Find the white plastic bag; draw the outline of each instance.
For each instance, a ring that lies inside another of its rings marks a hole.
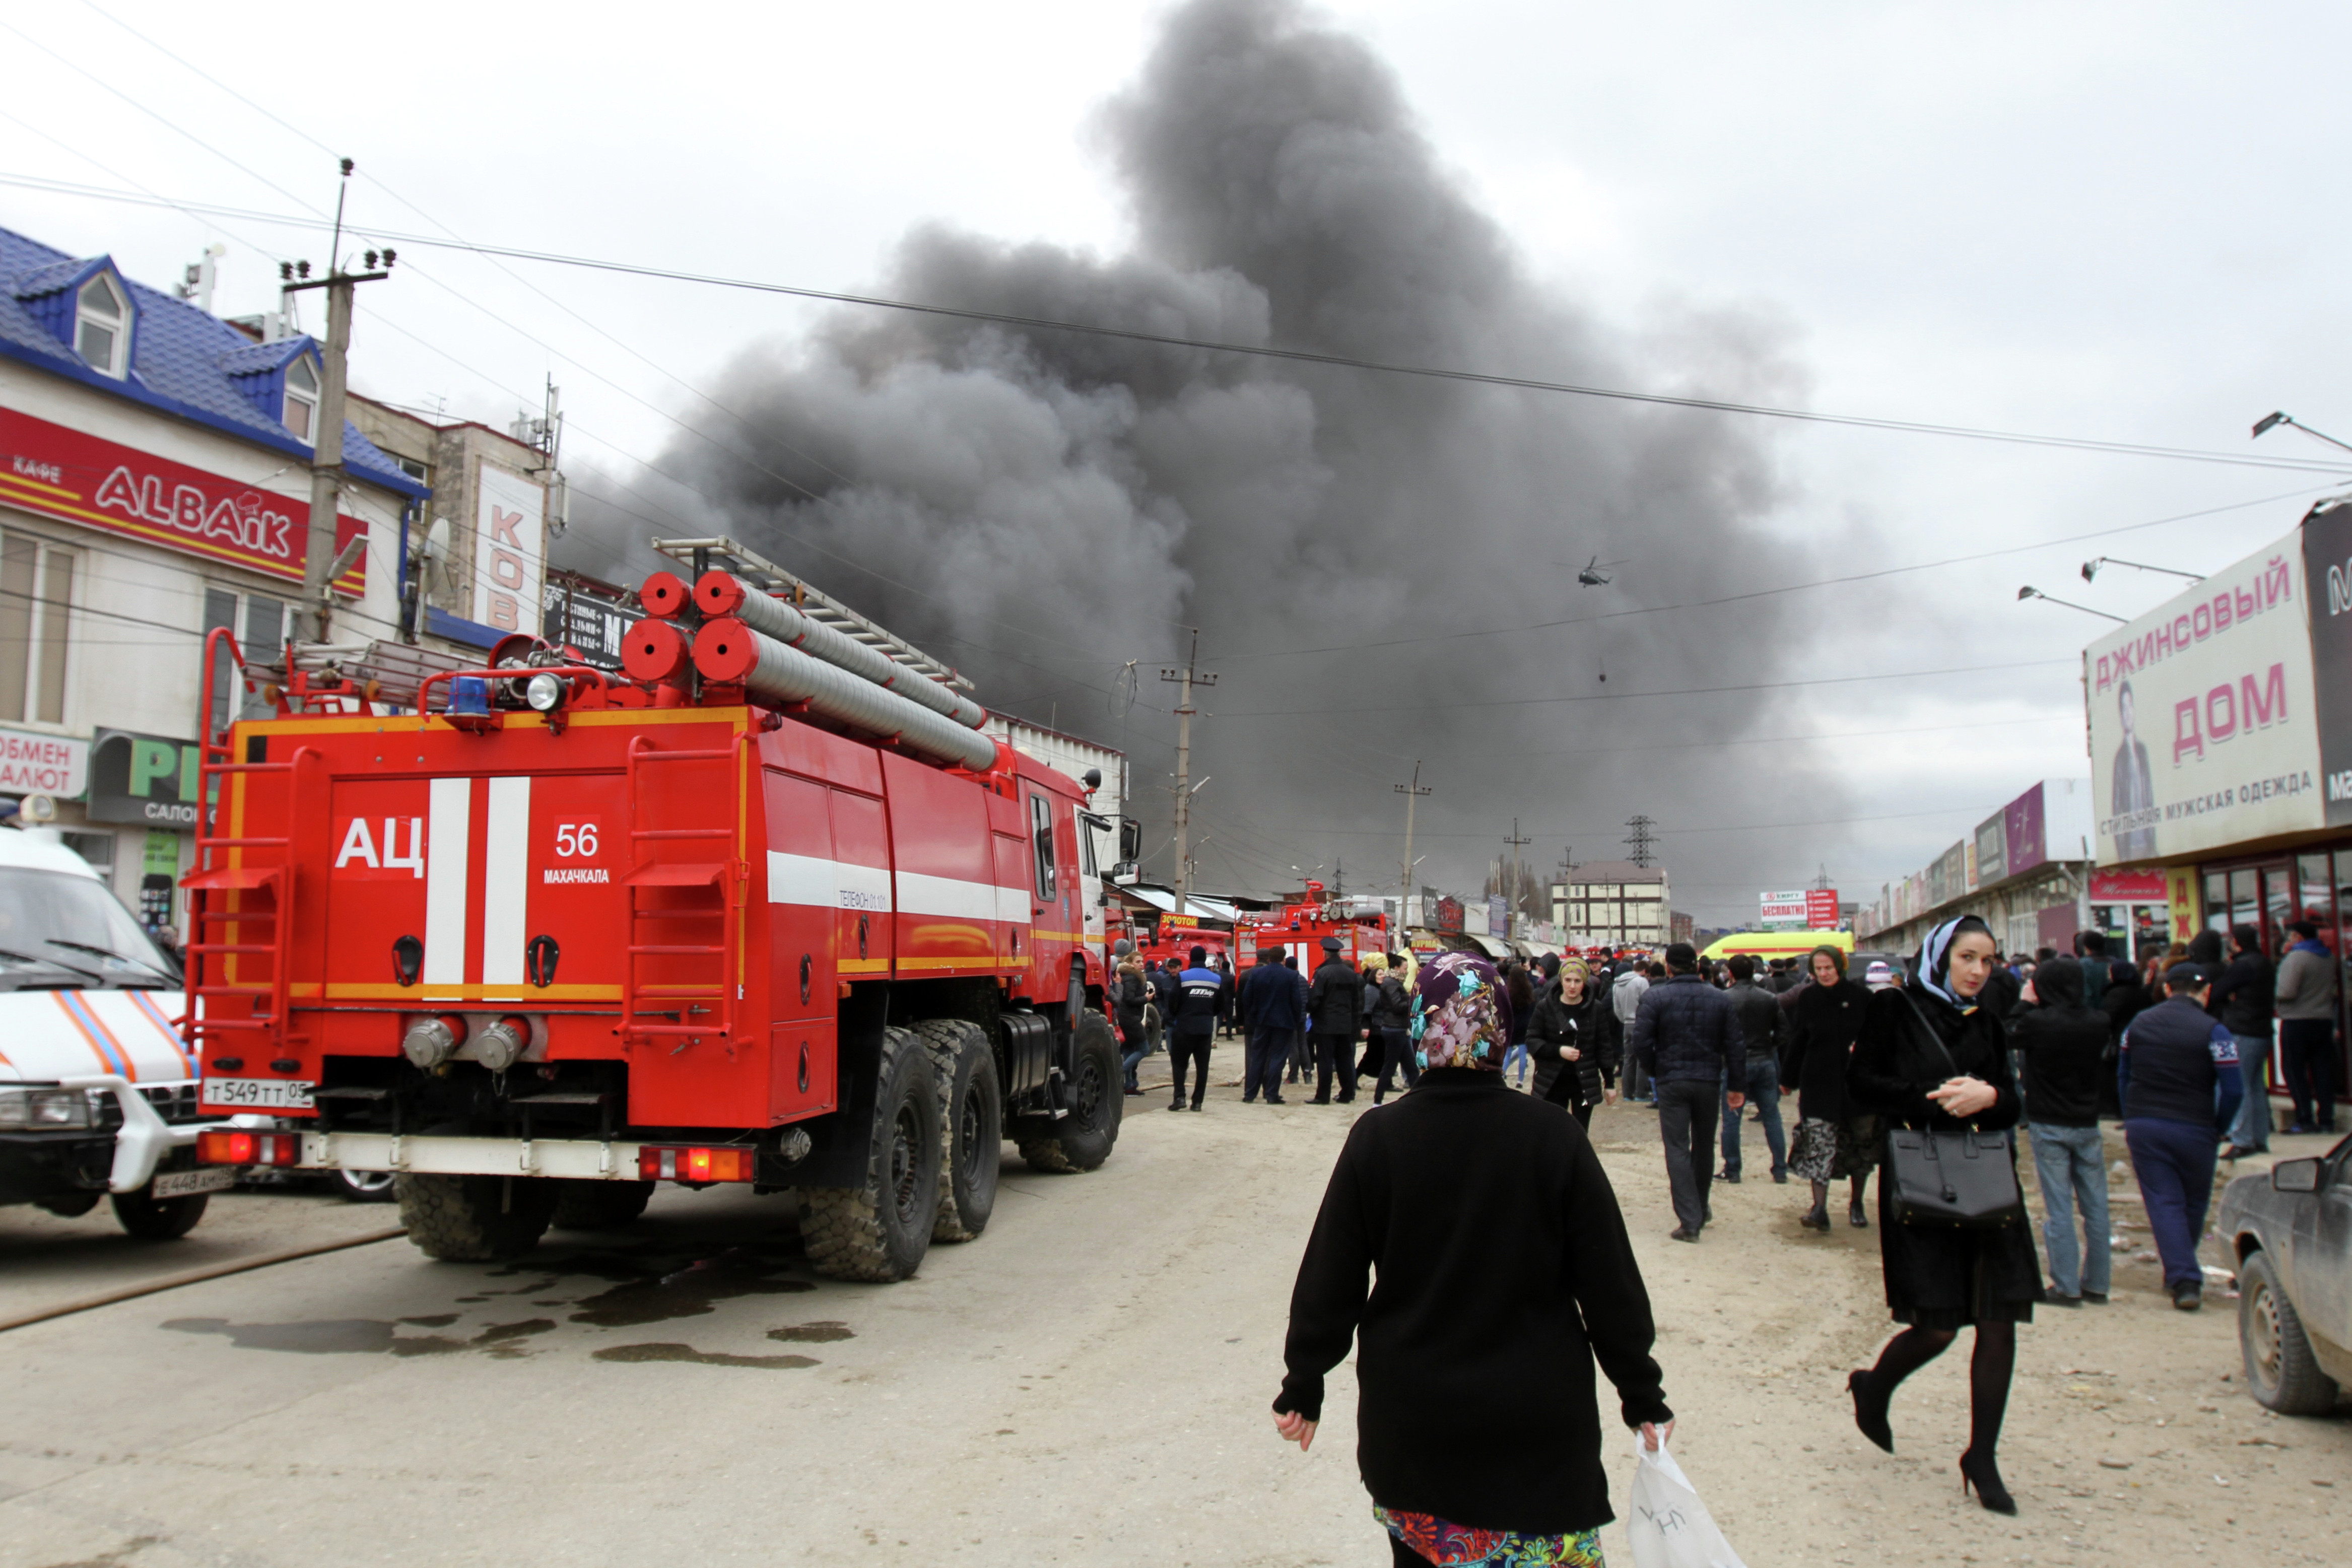
[[[1745,1568],[1663,1441],[1655,1453],[1644,1448],[1637,1433],[1635,1442],[1638,1463],[1633,1482],[1627,1524],[1634,1568]]]

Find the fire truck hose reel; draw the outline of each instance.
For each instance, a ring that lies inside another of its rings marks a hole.
[[[688,655],[688,642],[677,627],[661,620],[644,620],[632,624],[623,640],[623,663],[627,674],[635,681],[656,683],[674,679],[684,672]]]
[[[457,1015],[442,1015],[419,1020],[406,1031],[402,1045],[404,1054],[420,1071],[430,1071],[448,1060],[467,1039],[467,1027],[464,1019]]]
[[[639,600],[650,616],[665,618],[673,616],[688,602],[690,596],[688,585],[674,572],[659,570],[649,575],[639,589]]]
[[[805,704],[809,711],[872,735],[895,738],[903,749],[932,760],[982,772],[993,765],[997,754],[993,741],[942,715],[756,631],[739,619],[707,622],[694,638],[694,662],[704,676],[713,682],[740,683],[750,695],[765,702]]]
[[[968,697],[808,616],[787,602],[769,595],[725,571],[713,569],[698,580],[694,592],[695,604],[708,616],[736,618],[761,633],[823,662],[838,666],[970,728],[980,729],[986,720],[986,710]]]

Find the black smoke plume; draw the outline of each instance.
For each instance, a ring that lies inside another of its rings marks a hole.
[[[1478,637],[1460,634],[1731,592],[1794,576],[1761,522],[1782,497],[1774,463],[1757,428],[1727,417],[863,308],[842,308],[804,341],[741,354],[714,395],[740,419],[699,414],[710,441],[679,441],[658,465],[710,500],[694,523],[730,532],[970,672],[991,705],[1128,748],[1148,846],[1165,846],[1174,728],[1159,671],[1201,629],[1201,664],[1222,674],[1194,730],[1200,886],[1268,891],[1344,861],[1351,890],[1394,889],[1402,810],[1391,787],[1423,761],[1422,883],[1471,887],[1517,814],[1537,866],[1618,857],[1622,821],[1639,810],[1661,823],[1684,907],[1752,904],[1748,888],[1787,870],[1736,835],[1676,837],[1692,827],[1827,815],[1833,788],[1765,763],[1783,750],[1643,749],[1727,738],[1791,717],[1769,694],[1625,696],[1771,680],[1794,626],[1785,600]],[[1749,314],[1686,312],[1621,327],[1534,282],[1498,225],[1465,198],[1375,55],[1290,0],[1197,0],[1174,13],[1136,81],[1108,102],[1097,129],[1131,210],[1133,244],[1114,258],[926,226],[907,236],[875,293],[961,308],[1372,359],[1764,402],[1802,393],[1775,329]],[[1579,586],[1578,567],[1622,558],[1608,587]],[[1118,674],[1135,660],[1140,701],[1126,708]]]

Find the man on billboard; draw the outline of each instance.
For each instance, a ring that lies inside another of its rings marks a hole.
[[[2117,699],[2122,737],[2112,765],[2111,813],[2117,819],[2126,819],[2155,807],[2152,776],[2147,746],[2137,737],[2135,699],[2128,679],[2121,683]],[[2127,863],[2151,858],[2157,853],[2154,826],[2119,827],[2116,836],[2117,860]]]

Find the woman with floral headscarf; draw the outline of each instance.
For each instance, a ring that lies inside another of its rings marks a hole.
[[[2034,1247],[2021,1220],[1985,1230],[1895,1224],[1888,1182],[1881,1180],[1879,1197],[1883,1276],[1892,1316],[1906,1327],[1885,1346],[1874,1366],[1852,1373],[1848,1383],[1857,1426],[1874,1444],[1894,1451],[1888,1406],[1901,1381],[1948,1348],[1962,1326],[1973,1326],[1970,1444],[1958,1461],[1965,1488],[1973,1487],[1985,1508],[2010,1514],[2017,1510],[1999,1474],[1994,1454],[2014,1368],[2017,1324],[2030,1322],[2042,1282]],[[1908,1130],[1997,1131],[2016,1127],[2021,1109],[2001,1019],[1978,1002],[1995,967],[1996,946],[1985,922],[1970,915],[1931,930],[1910,967],[1911,984],[1872,995],[1849,1064],[1846,1083],[1854,1106]],[[1930,1030],[1941,1051],[1922,1036]]]
[[[1306,1449],[1315,1438],[1328,1372],[1357,1347],[1359,1468],[1398,1565],[1598,1568],[1598,1528],[1612,1519],[1591,1364],[1595,1357],[1619,1394],[1622,1419],[1655,1449],[1674,1428],[1654,1358],[1652,1312],[1614,1195],[1581,1126],[1549,1105],[1508,1090],[1499,1069],[1511,1035],[1507,1001],[1490,963],[1452,952],[1425,964],[1419,975],[1410,1030],[1423,1073],[1416,1092],[1357,1119],[1334,1171],[1293,1290],[1283,1387],[1273,1406],[1278,1435]]]

